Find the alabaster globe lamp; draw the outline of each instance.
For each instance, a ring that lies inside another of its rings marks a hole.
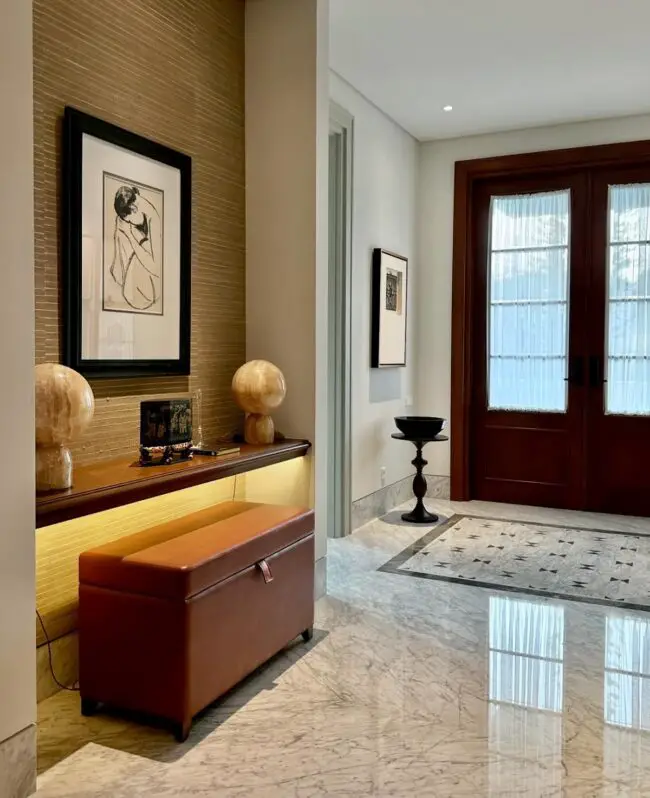
[[[94,396],[90,386],[84,377],[72,369],[56,363],[46,363],[35,366],[36,464],[36,488],[38,492],[66,489],[72,487],[72,458],[69,445],[81,436],[91,422],[94,412]]]
[[[249,444],[269,444],[275,440],[275,427],[270,412],[281,406],[286,394],[286,385],[284,376],[278,367],[266,360],[252,360],[240,367],[233,377],[232,386],[233,395],[239,407],[247,413],[244,429],[244,439]]]

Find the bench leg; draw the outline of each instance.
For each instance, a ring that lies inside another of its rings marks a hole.
[[[99,707],[99,702],[92,699],[86,698],[81,698],[81,714],[86,717],[94,716],[97,712]]]
[[[313,626],[312,626],[305,630],[301,633],[304,641],[307,642],[311,641],[313,637]]]
[[[178,743],[183,743],[188,739],[190,732],[192,723],[192,719],[181,722],[174,722],[172,725],[172,730],[175,738]]]

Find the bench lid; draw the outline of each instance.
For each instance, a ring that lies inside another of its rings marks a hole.
[[[314,511],[300,508],[241,502],[225,502],[219,505],[129,536],[81,554],[79,561],[79,582],[121,591],[172,599],[188,599],[314,532]]]

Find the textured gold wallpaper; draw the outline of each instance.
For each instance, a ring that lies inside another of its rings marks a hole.
[[[79,464],[137,451],[140,399],[146,396],[182,395],[200,388],[203,394],[202,423],[206,439],[234,431],[242,417],[230,398],[230,381],[235,370],[245,359],[245,186],[244,145],[244,0],[43,0],[34,0],[35,224],[36,362],[60,361],[61,322],[60,305],[60,213],[61,125],[64,105],[70,105],[189,154],[193,160],[192,233],[192,377],[92,381],[97,410],[91,428],[74,448],[75,462]]]

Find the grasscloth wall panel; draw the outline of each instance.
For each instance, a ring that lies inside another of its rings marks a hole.
[[[193,160],[192,229],[192,375],[188,378],[92,381],[97,403],[93,425],[74,451],[76,463],[89,462],[136,451],[138,441],[139,403],[144,396],[177,395],[201,388],[203,396],[203,429],[207,438],[231,432],[242,420],[230,397],[231,376],[245,358],[245,188],[244,159],[244,0],[52,0],[34,0],[35,224],[36,362],[61,360],[60,170],[61,166],[61,121],[65,104],[73,106],[189,154]]]

